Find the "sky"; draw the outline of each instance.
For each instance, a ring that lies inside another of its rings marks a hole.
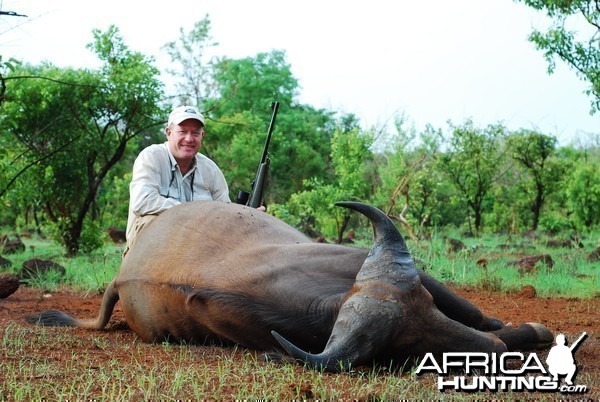
[[[448,121],[458,125],[471,118],[478,128],[500,122],[511,130],[532,129],[557,137],[561,143],[576,143],[600,132],[600,113],[590,116],[591,98],[583,92],[588,86],[565,64],[559,62],[554,75],[547,74],[547,61],[527,38],[533,28],[544,29],[549,21],[540,13],[512,0],[430,0],[425,2],[398,0],[306,0],[302,1],[264,0],[172,0],[165,2],[130,0],[79,1],[73,0],[0,0],[0,10],[18,12],[29,17],[0,16],[0,53],[5,60],[11,57],[35,64],[45,60],[59,66],[96,68],[100,63],[85,45],[92,41],[92,28],[106,29],[111,23],[117,26],[130,49],[155,57],[157,66],[163,71],[170,61],[162,46],[178,38],[180,28],[190,30],[196,22],[209,15],[213,39],[219,44],[213,51],[215,55],[241,58],[276,49],[285,51],[293,73],[300,85],[298,101],[315,107],[356,114],[364,127],[389,125],[394,115],[402,115],[419,131],[428,124],[447,130]]]

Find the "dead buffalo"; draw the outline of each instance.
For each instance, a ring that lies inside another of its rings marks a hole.
[[[144,229],[136,244],[124,258],[119,274],[106,289],[98,317],[94,319],[76,319],[57,311],[50,311],[30,318],[29,322],[53,326],[72,326],[99,330],[107,324],[116,302],[120,300],[128,325],[145,341],[152,342],[165,340],[206,343],[237,344],[263,351],[285,351],[294,358],[315,367],[336,371],[343,367],[372,364],[376,362],[404,362],[407,358],[421,356],[428,352],[495,352],[546,347],[552,343],[553,335],[543,326],[533,323],[512,327],[484,315],[472,304],[458,296],[432,277],[416,268],[404,240],[391,220],[380,210],[362,203],[346,202],[337,204],[363,213],[372,223],[375,239],[371,251],[347,246],[315,243],[295,229],[268,214],[243,206],[218,202],[197,201],[180,205],[165,212]]]

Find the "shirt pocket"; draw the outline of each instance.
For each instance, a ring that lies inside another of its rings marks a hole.
[[[179,187],[177,185],[177,181],[175,180],[174,179],[170,186],[161,186],[161,190],[160,195],[166,198],[173,198],[179,200],[180,200],[181,196]]]

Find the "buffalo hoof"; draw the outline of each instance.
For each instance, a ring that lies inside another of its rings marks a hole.
[[[537,350],[546,348],[552,344],[554,340],[553,334],[546,328],[542,325],[537,323],[526,323],[515,327],[511,324],[508,324],[499,330],[493,331],[492,333],[500,338],[506,345],[509,351],[522,350]]]
[[[535,332],[537,336],[537,343],[531,344],[531,350],[538,349],[545,349],[552,345],[554,341],[554,336],[551,331],[539,323],[535,323],[534,322],[523,324],[530,326]]]

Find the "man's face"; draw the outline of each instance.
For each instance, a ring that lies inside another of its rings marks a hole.
[[[173,125],[166,128],[166,133],[168,140],[168,146],[171,152],[179,164],[191,161],[199,151],[203,138],[205,134],[203,126],[198,120],[192,119],[182,121],[179,125]]]

